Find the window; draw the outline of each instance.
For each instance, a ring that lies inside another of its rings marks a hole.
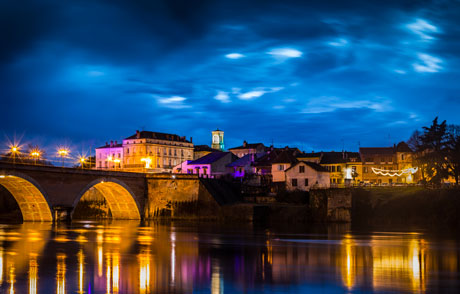
[[[336,171],[336,167],[334,166],[332,166],[332,172],[335,172]]]
[[[129,154],[129,148],[127,148],[127,154]]]
[[[299,173],[304,173],[305,171],[305,166],[299,166]]]
[[[193,174],[193,169],[187,169],[187,174]]]
[[[337,166],[337,172],[341,172],[341,166]]]
[[[278,165],[278,171],[283,171],[284,169],[284,165]]]
[[[308,186],[309,185],[308,178],[306,178],[305,181],[305,186]]]
[[[401,154],[401,160],[405,160],[405,155],[403,154]]]
[[[203,174],[206,175],[207,175],[207,168],[205,167],[203,167]]]
[[[292,186],[295,187],[297,186],[297,179],[292,179]]]
[[[364,173],[368,173],[368,167],[363,167],[363,171]]]

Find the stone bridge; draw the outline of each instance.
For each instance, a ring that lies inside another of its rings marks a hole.
[[[52,221],[56,219],[62,210],[66,210],[71,219],[79,200],[91,190],[95,189],[103,195],[110,209],[113,219],[132,219],[153,218],[158,215],[164,215],[164,211],[171,211],[171,207],[178,203],[195,203],[192,207],[197,207],[198,200],[210,203],[212,207],[218,206],[217,201],[209,194],[196,176],[190,175],[153,174],[111,171],[91,170],[45,166],[23,165],[0,162],[0,184],[10,192],[18,204],[24,221]]]

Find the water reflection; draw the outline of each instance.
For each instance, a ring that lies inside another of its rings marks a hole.
[[[62,253],[58,253],[56,256],[57,260],[56,283],[57,281],[56,289],[56,293],[59,294],[65,294],[66,292],[66,262],[65,264],[66,255]]]
[[[457,292],[460,288],[459,245],[456,241],[430,238],[423,234],[407,233],[373,233],[357,235],[347,230],[321,230],[316,232],[288,234],[271,230],[260,231],[247,226],[238,229],[213,226],[175,226],[155,224],[143,227],[133,222],[104,225],[86,223],[55,227],[31,224],[0,226],[0,293],[50,293],[50,289],[56,289],[56,293],[107,293],[114,294],[137,293],[184,293],[287,292],[387,292],[391,291],[411,293],[436,292]]]

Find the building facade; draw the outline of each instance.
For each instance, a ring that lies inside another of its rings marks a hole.
[[[200,158],[192,161],[190,160],[183,162],[175,167],[173,171],[175,173],[190,174],[194,174],[204,178],[219,178],[230,174],[232,170],[228,165],[236,159],[236,156],[229,152],[213,152]]]
[[[231,152],[235,155],[240,158],[248,154],[261,154],[265,153],[267,148],[261,143],[251,143],[251,144],[244,141],[242,146],[231,148],[228,150]]]
[[[157,173],[172,172],[173,167],[184,161],[193,159],[194,154],[193,143],[185,138],[174,134],[170,134],[146,131],[136,131],[135,134],[123,140],[122,144],[113,144],[117,146],[103,146],[96,149],[96,169],[117,169],[125,171],[140,172],[150,172]]]
[[[412,151],[405,142],[400,142],[399,144],[392,147],[370,147],[360,148],[360,154],[362,162],[362,179],[364,183],[382,185],[380,184],[389,185],[399,183],[408,184],[415,183],[417,180],[420,172],[417,167],[413,165],[413,153]]]
[[[328,170],[320,165],[316,163],[312,162],[306,162],[300,161],[285,170],[286,190],[291,191],[299,190],[304,191],[308,191],[311,189],[325,189],[330,187],[330,174]]]
[[[107,145],[96,148],[96,169],[111,170],[123,170],[123,148],[122,144],[118,144],[117,141],[111,141],[110,144],[107,141],[106,144]]]

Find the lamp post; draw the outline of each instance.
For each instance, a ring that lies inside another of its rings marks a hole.
[[[120,159],[114,159],[113,161],[115,164],[115,171],[117,168],[117,164],[118,166],[121,161]]]
[[[16,162],[16,156],[18,152],[19,154],[19,147],[14,145],[10,148],[10,151],[13,157],[13,164],[17,163]]]
[[[30,155],[34,160],[34,164],[35,166],[38,158],[39,160],[40,154],[41,153],[37,150],[32,150],[32,153],[31,151]]]
[[[110,169],[110,163],[113,162],[113,158],[110,154],[107,158],[107,160],[109,163],[107,165],[107,169]]]
[[[80,162],[82,170],[83,168],[83,166],[86,160],[85,157],[80,157]]]
[[[69,153],[69,151],[67,149],[63,148],[62,148],[58,150],[58,154],[61,156],[62,162],[62,167],[64,167],[64,159]]]

